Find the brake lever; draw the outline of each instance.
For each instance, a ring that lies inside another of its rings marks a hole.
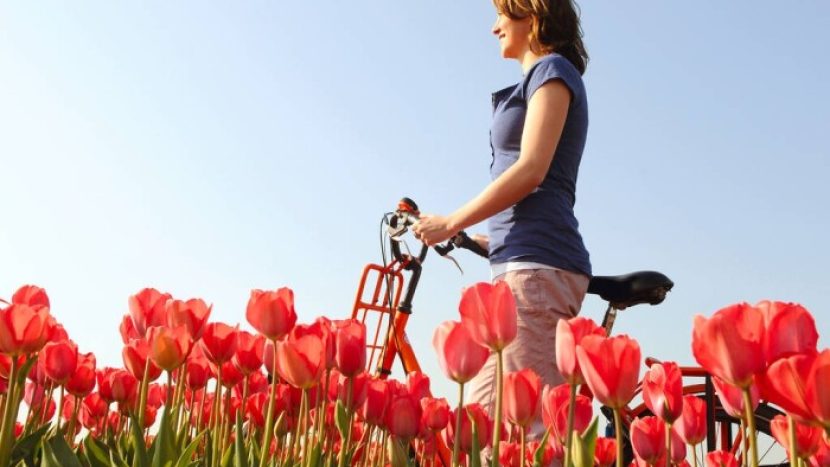
[[[439,244],[434,246],[435,251],[442,257],[450,260],[454,263],[461,273],[463,275],[464,272],[457,260],[451,255],[448,253],[456,247],[453,241],[449,241],[444,245]]]

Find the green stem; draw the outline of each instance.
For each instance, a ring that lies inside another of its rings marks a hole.
[[[788,421],[789,425],[788,430],[790,449],[789,451],[790,456],[791,466],[798,466],[798,451],[796,443],[796,426],[795,421],[792,416],[788,415]]]
[[[219,451],[219,445],[221,438],[221,433],[219,429],[220,425],[220,421],[222,382],[222,365],[218,364],[217,378],[214,396],[213,406],[210,423],[209,423],[214,434],[211,448],[213,453],[212,458],[215,461],[216,465],[220,465],[221,459],[217,458],[222,454]]]
[[[620,412],[620,409],[616,408],[613,410],[614,414],[615,429],[616,445],[616,467],[623,467],[623,455],[622,432],[622,424]]]
[[[0,465],[9,465],[13,442],[13,438],[15,419],[17,414],[16,409],[16,401],[14,396],[17,388],[17,378],[19,369],[17,356],[11,355],[11,369],[8,382],[7,396],[3,414],[2,427],[0,430]]]
[[[566,440],[564,457],[564,461],[563,465],[566,467],[570,467],[571,463],[571,450],[573,431],[573,426],[575,414],[575,400],[577,392],[577,384],[570,384],[570,391],[568,415],[567,426]]]
[[[692,453],[693,461],[693,467],[698,467],[698,464],[697,453],[694,445],[690,445]]]
[[[457,467],[459,464],[459,451],[461,428],[462,413],[463,409],[464,389],[464,383],[459,383],[459,399],[456,416],[453,450],[452,463],[452,467]]]
[[[666,433],[665,436],[666,458],[666,467],[671,467],[672,462],[672,458],[671,456],[672,452],[671,437],[671,432],[672,424],[667,422],[665,425],[665,429]]]
[[[347,428],[338,458],[338,467],[346,467],[346,454],[348,450],[351,439],[351,428],[352,416],[351,403],[353,387],[353,377],[349,377],[347,383],[347,396],[344,405],[346,408],[349,418],[349,424]]]
[[[496,404],[494,418],[493,445],[492,446],[492,459],[491,463],[492,467],[499,467],[499,445],[501,430],[502,416],[503,382],[503,357],[502,352],[500,349],[497,353],[497,372],[496,376],[497,380],[497,385]]]
[[[520,441],[521,439],[520,464],[523,467],[525,466],[526,460],[525,462],[526,457],[525,453],[526,447],[526,442],[525,427],[520,427]]]
[[[750,388],[743,389],[744,406],[745,406],[747,422],[749,430],[749,437],[752,465],[754,467],[758,467],[758,458],[756,434],[755,420],[750,391]]]
[[[56,411],[57,417],[57,431],[60,431],[61,428],[62,414],[65,395],[65,390],[64,386],[61,386],[59,396],[59,400]]]
[[[265,428],[263,432],[263,440],[261,444],[260,460],[259,467],[265,467],[267,464],[267,457],[270,452],[270,447],[273,428],[273,414],[276,396],[277,378],[277,360],[276,341],[272,341],[273,355],[273,366],[271,374],[272,376],[271,388],[268,406],[266,416]]]
[[[144,430],[144,424],[145,410],[147,402],[149,382],[150,361],[149,356],[145,362],[145,368],[140,387],[139,404],[137,408],[137,417],[139,429]]]

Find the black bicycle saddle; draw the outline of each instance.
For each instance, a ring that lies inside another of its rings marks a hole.
[[[613,276],[594,276],[590,281],[587,293],[598,295],[604,300],[609,302],[614,308],[621,310],[631,306],[646,303],[653,305],[661,303],[665,298],[667,292],[671,290],[674,284],[669,278],[660,272],[652,271],[639,271],[623,275]]]

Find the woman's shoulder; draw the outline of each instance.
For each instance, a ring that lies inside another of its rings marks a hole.
[[[574,95],[580,95],[584,93],[584,87],[581,75],[574,65],[566,57],[553,53],[540,58],[528,71],[524,77],[522,85],[526,99],[530,97],[536,89],[546,82],[553,79],[561,79],[568,87]]]

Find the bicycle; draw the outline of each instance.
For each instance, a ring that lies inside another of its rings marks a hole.
[[[395,359],[399,357],[405,373],[422,371],[405,331],[412,309],[412,303],[429,247],[422,245],[417,255],[401,250],[402,237],[418,219],[420,214],[416,203],[408,198],[403,198],[395,211],[384,214],[381,226],[386,225],[392,259],[387,263],[384,238],[381,238],[383,264],[370,263],[363,269],[352,311],[352,318],[361,320],[367,327],[367,364],[369,368],[375,367],[377,376],[385,378],[391,374]],[[675,284],[664,274],[654,271],[641,271],[617,276],[593,276],[586,293],[598,296],[608,304],[602,322],[602,326],[610,336],[619,311],[642,304],[659,305]],[[683,395],[693,395],[705,399],[707,406],[707,451],[726,450],[737,456],[743,454],[740,421],[727,415],[716,396],[711,378],[701,367],[680,367],[684,378],[703,378],[704,382],[683,387]],[[440,256],[449,258],[461,269],[449,253],[456,249],[466,249],[486,259],[489,253],[462,231],[444,243],[432,247]],[[623,409],[624,462],[627,466],[634,457],[628,434],[630,424],[637,417],[650,414],[644,403]],[[763,402],[755,411],[758,433],[772,440],[769,421],[783,412]],[[449,466],[451,454],[441,438],[437,437],[437,450],[439,459],[444,466]],[[369,337],[370,326],[367,322],[370,312],[375,312],[374,337]],[[613,428],[613,413],[603,407],[602,412]],[[367,285],[373,285],[370,295],[366,296]],[[651,365],[656,359],[646,358],[646,364]],[[787,461],[768,465],[789,465]],[[404,277],[404,272],[409,272],[408,282]]]

